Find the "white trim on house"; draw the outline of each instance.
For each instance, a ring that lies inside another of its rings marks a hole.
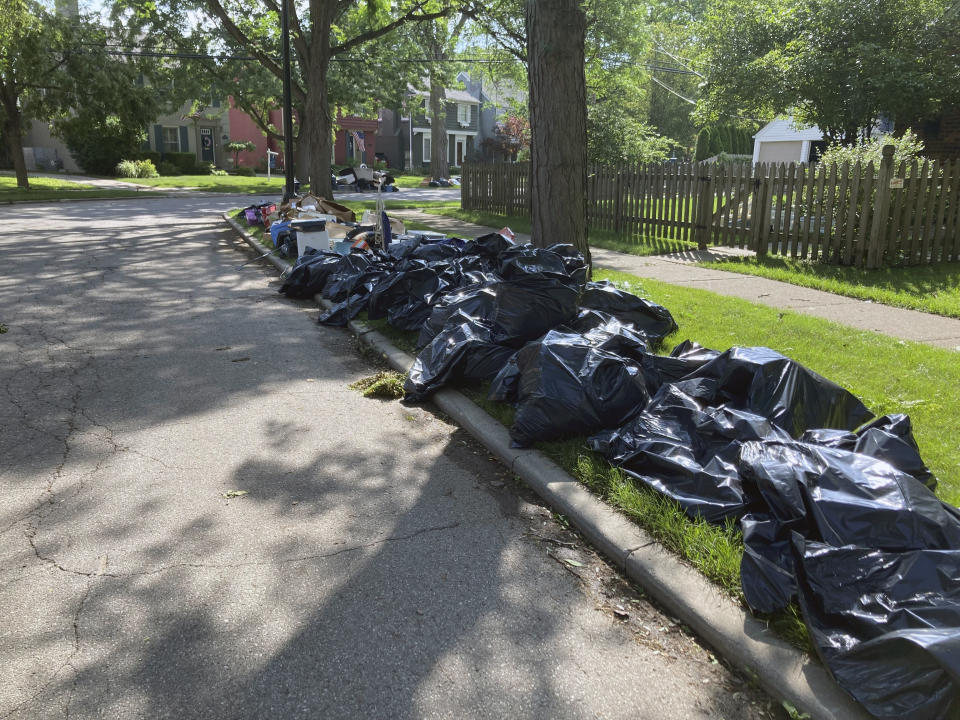
[[[180,130],[179,126],[172,126],[162,125],[163,143],[163,147],[157,149],[161,152],[182,152],[180,140]],[[173,142],[168,138],[167,131],[173,131]],[[172,147],[174,141],[176,145],[176,149]]]
[[[453,135],[474,136],[478,135],[478,131],[474,130],[451,130],[447,129],[447,135]],[[413,133],[424,133],[428,134],[431,132],[431,128],[427,127],[413,127]]]
[[[422,162],[426,163],[431,161],[432,156],[431,137],[429,133],[424,133],[422,136]]]

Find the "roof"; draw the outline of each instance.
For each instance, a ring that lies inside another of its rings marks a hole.
[[[777,118],[766,125],[753,136],[757,140],[763,142],[790,141],[801,141],[805,140],[816,141],[823,140],[823,132],[815,126],[796,127],[792,117]]]
[[[445,91],[447,101],[480,104],[480,99],[463,90],[446,88]],[[429,97],[429,91],[416,89],[409,85],[410,92],[415,95]]]

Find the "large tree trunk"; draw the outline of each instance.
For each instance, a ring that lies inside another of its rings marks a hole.
[[[23,153],[21,116],[15,99],[9,98],[5,92],[3,98],[4,112],[6,116],[4,125],[8,148],[14,168],[18,187],[24,189],[29,189],[29,183],[26,165]]]
[[[531,131],[531,187],[532,242],[541,248],[556,243],[569,243],[577,247],[590,263],[586,229],[586,180],[587,158],[585,77],[584,72],[585,14],[578,0],[526,0],[526,19],[528,42],[529,109]]]
[[[336,3],[329,0],[321,3],[311,2],[311,11],[318,13],[318,17],[311,17],[311,23],[314,31],[309,48],[310,53],[305,74],[306,92],[299,136],[300,151],[307,156],[307,165],[299,168],[299,179],[305,183],[309,177],[311,192],[322,197],[332,199],[331,169],[332,153],[332,120],[328,99],[327,75],[330,61],[330,30],[336,10]]]
[[[445,89],[441,81],[431,73],[430,94],[429,102],[431,117],[431,174],[434,179],[449,179],[448,146],[448,140],[446,126],[446,106]]]

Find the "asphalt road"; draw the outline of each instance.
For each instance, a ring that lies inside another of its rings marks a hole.
[[[314,308],[278,297],[276,275],[257,266],[237,267],[249,257],[217,215],[249,198],[204,197],[0,207],[2,272],[0,283],[0,509],[0,718],[770,718],[771,704],[617,577],[467,437],[429,409],[360,398],[347,384],[374,372],[346,332],[316,326]]]

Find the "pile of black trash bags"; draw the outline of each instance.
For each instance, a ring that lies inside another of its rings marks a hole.
[[[850,392],[771,349],[734,347],[722,353],[685,341],[664,357],[653,352],[677,326],[668,310],[606,282],[587,282],[583,257],[570,245],[542,248],[516,244],[496,233],[468,241],[452,238],[395,243],[385,252],[341,255],[318,253],[301,257],[281,291],[292,297],[324,296],[335,304],[319,318],[322,324],[343,325],[363,310],[401,330],[418,332],[420,351],[405,383],[406,400],[421,401],[446,384],[490,382],[490,397],[516,406],[511,438],[517,446],[568,436],[589,436],[588,445],[636,481],[675,500],[689,516],[717,523],[738,519],[743,532],[742,588],[748,605],[759,614],[775,613],[797,600],[816,648],[840,685],[876,717],[943,718],[956,711],[960,678],[960,512],[934,496],[936,482],[920,456],[907,415],[876,417]]]

